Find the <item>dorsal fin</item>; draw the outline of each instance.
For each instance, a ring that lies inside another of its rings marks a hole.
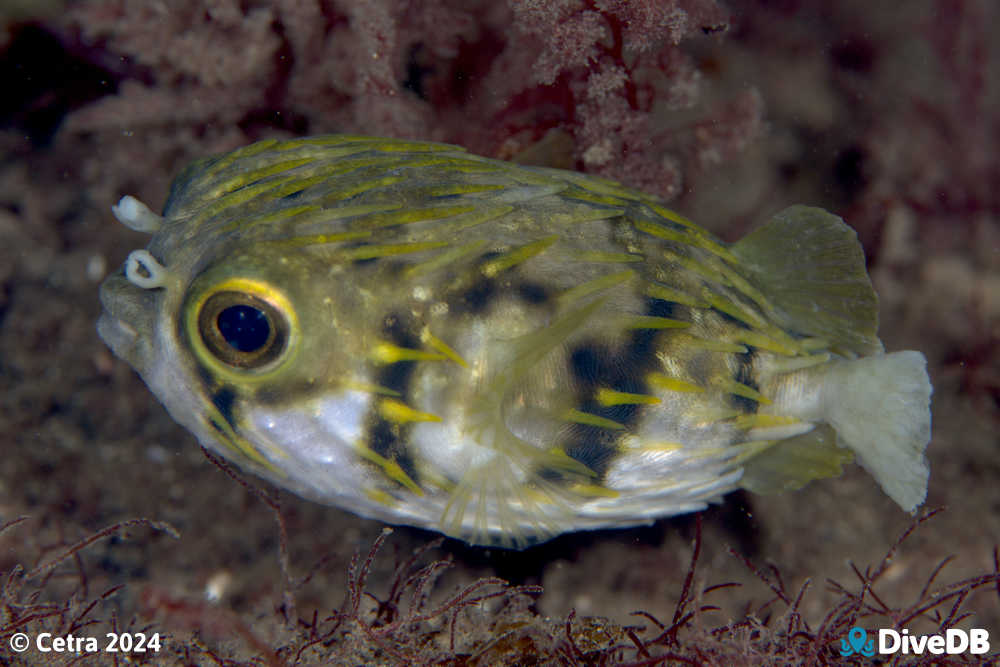
[[[774,306],[773,316],[787,329],[827,340],[835,351],[849,354],[864,355],[880,352],[883,348],[877,336],[878,322],[878,302],[865,266],[864,254],[855,231],[840,218],[822,209],[796,205],[777,214],[767,223],[733,245],[731,249],[740,259]]]

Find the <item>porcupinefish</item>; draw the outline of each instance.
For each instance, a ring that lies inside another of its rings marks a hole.
[[[797,489],[813,479],[832,477],[855,458],[905,511],[914,511],[925,499],[929,468],[923,453],[930,438],[930,387],[923,355],[913,350],[886,354],[877,335],[877,302],[856,235],[841,219],[818,208],[793,205],[738,242],[729,245],[648,195],[590,175],[486,159],[447,144],[336,135],[258,143],[192,164],[175,181],[161,217],[128,195],[112,210],[121,223],[153,235],[147,249],[137,250],[101,286],[100,335],[116,354],[134,367],[174,418],[194,433],[203,446],[300,495],[381,521],[425,527],[474,543],[521,547],[569,531],[646,524],[659,517],[697,511],[738,487],[764,493]]]

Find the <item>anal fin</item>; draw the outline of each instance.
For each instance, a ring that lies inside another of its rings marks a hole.
[[[834,431],[829,425],[821,424],[809,432],[779,441],[747,462],[740,483],[743,488],[758,494],[765,495],[800,489],[812,480],[840,476],[843,465],[852,462],[854,458],[852,451],[839,445]]]

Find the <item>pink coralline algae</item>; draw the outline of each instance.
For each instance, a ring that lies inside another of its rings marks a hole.
[[[714,0],[510,0],[506,3],[447,0],[370,0],[365,2],[285,0],[257,2],[179,0],[169,3],[136,3],[125,0],[83,0],[61,17],[62,29],[92,49],[118,54],[144,76],[123,78],[116,93],[69,115],[62,135],[139,138],[146,158],[172,163],[191,154],[228,149],[265,135],[346,132],[449,141],[489,156],[512,158],[550,137],[562,138],[564,156],[545,159],[615,179],[669,198],[679,192],[684,171],[704,169],[730,157],[760,132],[763,103],[753,89],[686,117],[685,124],[670,123],[671,112],[692,109],[700,100],[700,72],[681,44],[694,37],[725,32],[729,17]]]

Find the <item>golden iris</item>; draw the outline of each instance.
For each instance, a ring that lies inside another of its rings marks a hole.
[[[257,373],[275,370],[293,347],[297,322],[290,304],[285,296],[265,283],[246,279],[229,279],[204,292],[192,305],[189,327],[190,337],[200,352],[198,356],[211,365],[237,372],[253,371]]]

